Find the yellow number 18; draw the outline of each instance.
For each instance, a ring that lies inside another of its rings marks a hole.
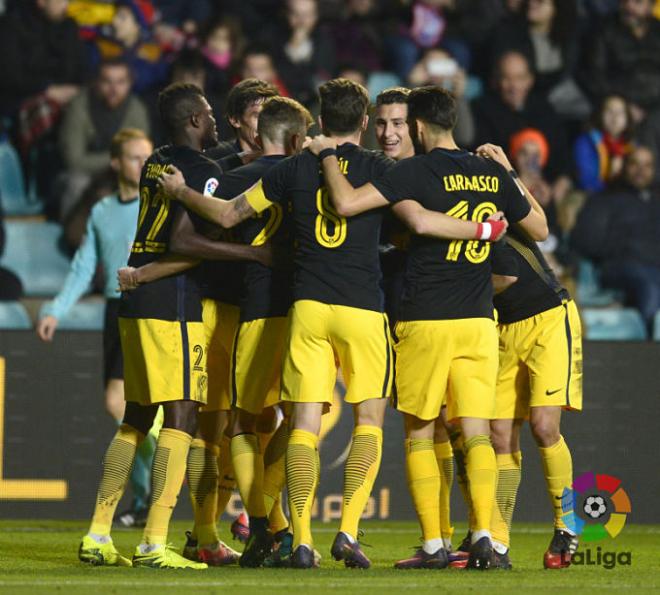
[[[491,246],[489,242],[481,242],[477,240],[472,240],[467,242],[465,250],[465,255],[468,261],[472,263],[477,264],[484,262],[490,253]],[[479,204],[472,212],[470,219],[475,222],[482,222],[497,211],[496,205],[491,202],[485,202]],[[453,208],[446,212],[446,214],[462,220],[468,220],[469,208],[469,203],[465,200],[460,200]],[[455,240],[450,243],[445,260],[453,261],[457,261],[461,251],[464,241],[462,240]]]

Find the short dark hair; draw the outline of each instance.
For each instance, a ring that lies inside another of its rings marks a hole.
[[[127,71],[130,77],[133,78],[133,70],[131,65],[124,56],[115,56],[113,57],[104,58],[99,64],[96,73],[97,79],[100,75],[101,71],[105,68],[120,67],[124,67]]]
[[[190,49],[186,48],[181,51],[173,62],[172,65],[172,71],[184,71],[198,73],[205,71],[205,64],[203,54],[197,49]]]
[[[165,130],[170,138],[183,128],[188,118],[200,110],[202,106],[202,102],[205,98],[204,92],[197,85],[186,83],[175,83],[168,86],[158,94],[158,111]]]
[[[451,131],[455,127],[457,119],[457,112],[456,101],[453,95],[448,91],[439,86],[423,86],[415,89],[411,91],[408,97],[408,119],[413,120],[418,119],[431,126],[443,131]]]
[[[324,130],[329,133],[340,134],[351,134],[360,128],[369,106],[369,96],[365,87],[348,79],[338,78],[326,82],[319,87],[319,93],[321,102],[320,113]]]
[[[391,87],[380,92],[376,98],[376,108],[382,105],[401,104],[407,104],[410,91],[410,89],[403,87]]]
[[[284,142],[287,135],[298,133],[304,134],[313,122],[312,116],[306,108],[297,101],[283,97],[273,97],[266,100],[260,113],[258,123],[258,132],[260,136],[268,139],[273,142]]]
[[[253,78],[249,78],[239,82],[231,89],[227,97],[226,108],[226,116],[228,120],[232,118],[236,119],[240,118],[250,104],[280,95],[278,89],[271,83],[261,80]]]

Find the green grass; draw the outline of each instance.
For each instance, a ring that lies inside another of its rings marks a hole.
[[[0,521],[0,593],[21,595],[29,593],[104,594],[158,593],[162,595],[183,592],[195,594],[226,593],[233,595],[256,592],[270,594],[299,592],[352,594],[369,592],[460,593],[470,591],[484,593],[574,592],[579,594],[621,591],[636,593],[660,591],[660,526],[627,525],[617,539],[599,542],[592,546],[594,553],[599,545],[603,551],[632,552],[632,564],[607,570],[601,566],[575,566],[563,571],[547,571],[542,568],[542,556],[549,540],[549,525],[518,525],[512,538],[513,571],[470,572],[450,569],[441,571],[395,571],[392,562],[408,555],[418,539],[419,529],[414,522],[364,522],[365,541],[374,547],[365,549],[374,564],[369,571],[349,570],[331,560],[328,551],[335,529],[332,525],[315,525],[316,546],[324,557],[321,569],[312,571],[223,568],[212,568],[206,571],[163,571],[144,569],[89,567],[78,562],[76,554],[79,541],[87,526],[84,522],[30,521]],[[121,552],[129,556],[139,539],[139,531],[115,531],[114,541]],[[187,523],[173,523],[171,537],[177,546],[181,546]],[[455,542],[463,535],[464,527],[458,526]]]

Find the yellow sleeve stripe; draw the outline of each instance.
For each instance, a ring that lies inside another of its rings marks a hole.
[[[273,203],[266,198],[263,188],[262,178],[255,185],[245,192],[246,200],[255,211],[255,212],[259,213],[270,207]]]

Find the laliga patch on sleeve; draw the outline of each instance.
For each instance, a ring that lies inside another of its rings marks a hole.
[[[203,194],[207,196],[213,196],[215,191],[219,184],[218,178],[212,177],[205,182]]]

